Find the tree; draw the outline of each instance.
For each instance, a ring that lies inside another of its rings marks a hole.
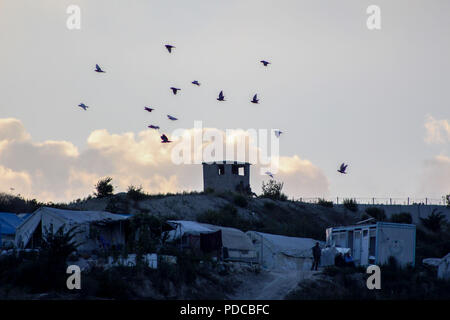
[[[430,215],[426,218],[420,218],[421,221],[424,226],[428,229],[434,232],[440,232],[442,223],[446,221],[446,217],[441,213],[443,212],[437,212],[437,209],[435,208]]]
[[[450,194],[448,194],[445,196],[445,200],[447,207],[450,207]]]
[[[96,197],[101,198],[112,195],[114,190],[114,188],[112,184],[111,183],[112,179],[111,177],[107,177],[98,181],[95,187],[96,188],[96,192],[94,194]]]
[[[281,192],[284,184],[282,182],[278,182],[272,179],[267,183],[263,181],[262,185],[263,197],[268,198],[275,200],[287,200],[287,196]]]

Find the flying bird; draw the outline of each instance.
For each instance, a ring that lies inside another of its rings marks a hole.
[[[346,169],[348,165],[349,164],[345,165],[345,163],[342,163],[340,167],[337,171],[343,174],[344,174],[348,173],[346,171]]]
[[[88,106],[83,103],[80,103],[78,106],[86,111],[88,109],[86,108],[90,108]]]
[[[192,81],[192,84],[199,86],[200,86],[200,84],[197,80],[193,80],[195,81]]]
[[[275,130],[274,132],[276,137],[278,137],[278,139],[283,132],[279,130]]]
[[[174,95],[178,94],[177,93],[177,91],[181,90],[181,89],[173,87],[170,87],[170,88],[173,92]]]
[[[259,103],[259,99],[257,99],[257,95],[256,93],[253,97],[253,99],[251,101],[252,103],[257,104]]]
[[[265,174],[269,176],[273,179],[274,178],[272,173],[270,171],[266,171]]]
[[[217,99],[219,101],[226,101],[224,98],[223,91],[220,91],[219,96]]]
[[[171,53],[173,48],[175,48],[175,46],[169,45],[165,45],[165,46],[169,53]]]
[[[267,65],[271,63],[270,62],[263,60],[259,61],[266,67],[269,66]]]
[[[104,72],[98,64],[96,64],[96,67],[95,72],[101,73],[105,73],[105,70]]]
[[[148,107],[144,107],[144,111],[145,110],[149,112],[151,112],[155,109]]]
[[[173,121],[178,120],[177,118],[173,117],[174,116],[167,115],[168,119]]]
[[[148,128],[158,130],[161,128],[159,126],[151,125],[149,125]]]
[[[165,134],[162,134],[160,138],[161,138],[162,142],[161,140],[161,143],[168,143],[172,142],[172,140],[171,142]]]

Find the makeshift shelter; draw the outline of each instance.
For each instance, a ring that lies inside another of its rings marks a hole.
[[[47,232],[55,232],[62,227],[65,232],[74,227],[77,233],[73,240],[79,244],[78,251],[88,251],[96,249],[107,249],[115,247],[119,247],[125,244],[125,239],[124,224],[128,217],[107,212],[93,211],[76,211],[64,210],[46,207],[43,207],[37,210],[17,227],[15,241],[17,247],[22,248],[38,248],[41,243],[43,235]]]
[[[14,245],[16,229],[23,221],[19,216],[13,213],[6,213],[0,212],[0,247],[10,246]]]
[[[301,238],[284,236],[252,231],[248,231],[246,234],[252,242],[258,256],[258,260],[262,267],[273,270],[307,270],[311,269],[313,259],[312,252],[312,248],[318,241],[320,245],[323,242],[308,238]]]
[[[228,261],[249,262],[256,262],[256,253],[251,242],[244,232],[237,229],[200,223],[192,221],[176,220],[171,220],[166,222],[171,225],[174,229],[168,233],[169,240],[179,240],[182,247],[205,253],[215,253],[224,260]]]
[[[416,226],[412,224],[389,223],[385,222],[378,222],[373,224],[328,228],[326,231],[327,245],[346,248],[351,249],[353,259],[357,265],[367,265],[373,262],[374,264],[381,265],[387,263],[391,256],[395,258],[400,265],[404,266],[408,264],[414,265],[415,259],[416,233]]]

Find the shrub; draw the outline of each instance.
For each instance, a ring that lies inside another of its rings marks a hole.
[[[441,213],[443,212],[437,212],[437,209],[435,208],[430,215],[426,218],[420,218],[421,221],[424,226],[428,229],[434,232],[439,232],[441,229],[441,225],[446,221],[446,217]]]
[[[358,206],[356,200],[352,199],[344,199],[343,202],[344,207],[349,210],[353,212],[356,212],[358,210]]]
[[[378,221],[385,221],[386,219],[386,215],[384,209],[383,209],[376,207],[368,207],[370,208],[366,208],[365,211],[369,216],[374,218]]]
[[[248,202],[246,197],[242,195],[235,195],[234,200],[234,204],[240,207],[244,208],[248,206]]]
[[[112,184],[111,183],[112,179],[111,177],[107,177],[98,181],[95,187],[96,191],[94,194],[97,198],[101,198],[109,196],[113,194],[114,188]]]
[[[331,201],[326,201],[325,199],[321,198],[319,198],[317,204],[324,207],[331,208],[333,207],[333,202]]]
[[[411,224],[412,222],[412,218],[411,214],[406,212],[401,212],[403,213],[396,214],[392,214],[390,221],[396,223],[404,223]]]
[[[449,207],[450,209],[450,194],[449,194],[445,196],[445,200],[447,207]]]
[[[263,180],[262,187],[262,192],[263,190],[262,196],[266,198],[269,198],[275,200],[280,200],[284,201],[287,200],[287,196],[281,192],[284,184],[282,182],[278,182],[272,179],[267,183],[266,184]]]
[[[131,184],[128,188],[127,193],[127,197],[135,201],[139,201],[143,200],[147,198],[147,194],[142,191],[143,190],[142,186],[137,187],[132,185]]]

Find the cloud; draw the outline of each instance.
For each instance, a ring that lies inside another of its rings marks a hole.
[[[448,120],[444,119],[438,120],[429,115],[426,120],[424,125],[426,130],[425,142],[432,144],[444,144],[450,142],[450,124]]]
[[[225,137],[225,133],[217,129],[191,129],[183,131],[184,136],[192,138],[169,144],[161,144],[157,131],[148,130],[137,133],[114,134],[102,129],[93,131],[87,139],[87,149],[81,152],[69,141],[54,141],[34,142],[20,121],[15,119],[0,119],[0,184],[6,192],[12,187],[24,196],[45,201],[68,201],[83,197],[93,192],[95,183],[102,177],[109,176],[113,177],[113,184],[123,191],[130,185],[141,185],[146,192],[159,193],[202,190],[202,171],[200,163],[190,164],[182,163],[178,165],[173,162],[174,154],[173,150],[178,151],[185,148],[193,160],[195,152],[213,144],[211,141],[201,141],[195,150],[193,142],[195,136],[200,137],[206,133]],[[285,192],[294,197],[321,195],[328,193],[328,180],[320,169],[307,160],[295,155],[291,157],[280,157],[276,156],[270,161],[279,160],[277,178],[285,183]],[[246,130],[233,130],[223,141],[224,152],[240,138],[247,137],[246,150],[260,151],[260,147]],[[260,192],[261,183],[266,177],[258,173],[264,170],[264,164],[255,163],[252,170],[251,179],[254,192]],[[220,160],[225,156],[218,154]],[[174,134],[173,139],[178,139]]]
[[[428,195],[435,197],[440,197],[447,194],[450,194],[450,157],[439,155],[425,161],[421,179],[420,193]]]

